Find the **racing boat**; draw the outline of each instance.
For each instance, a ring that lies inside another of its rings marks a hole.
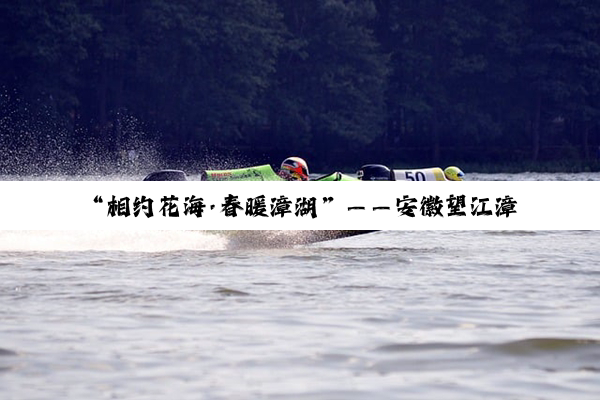
[[[463,180],[464,174],[458,167],[450,166],[443,170],[439,167],[412,169],[392,169],[380,164],[368,164],[362,166],[358,171],[356,177],[339,172],[333,172],[311,180],[318,181],[355,181],[359,180],[368,181],[452,181]],[[206,181],[285,181],[273,169],[269,164],[258,166],[225,170],[206,170],[201,172],[200,179]],[[162,170],[149,173],[143,181],[187,181],[187,175],[182,170]]]
[[[225,170],[206,170],[201,172],[200,179],[204,181],[283,181],[285,180],[276,174],[270,165],[260,165],[262,166]],[[146,181],[188,181],[185,171],[168,169],[153,172],[147,175],[143,180]],[[336,171],[319,177],[313,180],[320,181],[356,181],[360,179]]]
[[[244,231],[229,231],[223,232],[229,240],[229,247],[236,249],[243,248],[285,248],[345,238],[371,233],[377,231],[365,230],[285,230],[265,230],[261,231],[249,230]]]
[[[212,181],[284,181],[284,179],[277,174],[269,164],[254,167],[226,170],[205,170],[201,175],[201,180]],[[359,179],[339,172],[335,172],[319,177],[313,180],[320,181],[355,181]]]

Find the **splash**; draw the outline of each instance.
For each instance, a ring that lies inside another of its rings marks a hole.
[[[99,251],[143,252],[150,253],[188,250],[196,251],[239,250],[273,248],[288,248],[355,236],[365,234],[373,231],[24,231],[0,231],[0,252],[38,252]]]
[[[90,178],[96,180],[124,176],[139,175],[144,176],[147,171],[164,168],[165,163],[161,154],[158,135],[144,123],[124,109],[112,112],[108,121],[102,125],[82,122],[74,112],[66,116],[58,113],[52,101],[39,101],[40,104],[29,104],[21,98],[16,91],[2,90],[0,94],[0,173],[6,176],[25,176],[53,180]]]
[[[199,231],[0,231],[0,252],[24,252],[79,251],[114,251],[137,252],[162,252],[186,250],[202,251],[219,250],[225,249],[228,240],[219,234]]]

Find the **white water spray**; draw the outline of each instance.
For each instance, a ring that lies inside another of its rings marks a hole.
[[[215,233],[196,231],[0,231],[0,251],[4,252],[61,251],[114,251],[137,252],[161,252],[187,250],[200,251],[221,250],[226,248],[228,240],[224,237]]]

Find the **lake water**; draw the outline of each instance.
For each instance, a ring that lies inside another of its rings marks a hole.
[[[521,231],[499,232],[468,231],[378,232],[346,239],[284,249],[243,249],[232,247],[227,237],[208,232],[48,232],[0,231],[0,394],[4,399],[323,399],[600,399],[600,231]],[[600,174],[558,174],[472,175],[477,180],[600,180]]]

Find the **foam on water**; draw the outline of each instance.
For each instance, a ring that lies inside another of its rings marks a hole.
[[[19,252],[42,251],[110,251],[143,252],[160,252],[184,250],[220,250],[226,247],[227,239],[215,233],[196,231],[0,231],[0,251],[15,251]]]

